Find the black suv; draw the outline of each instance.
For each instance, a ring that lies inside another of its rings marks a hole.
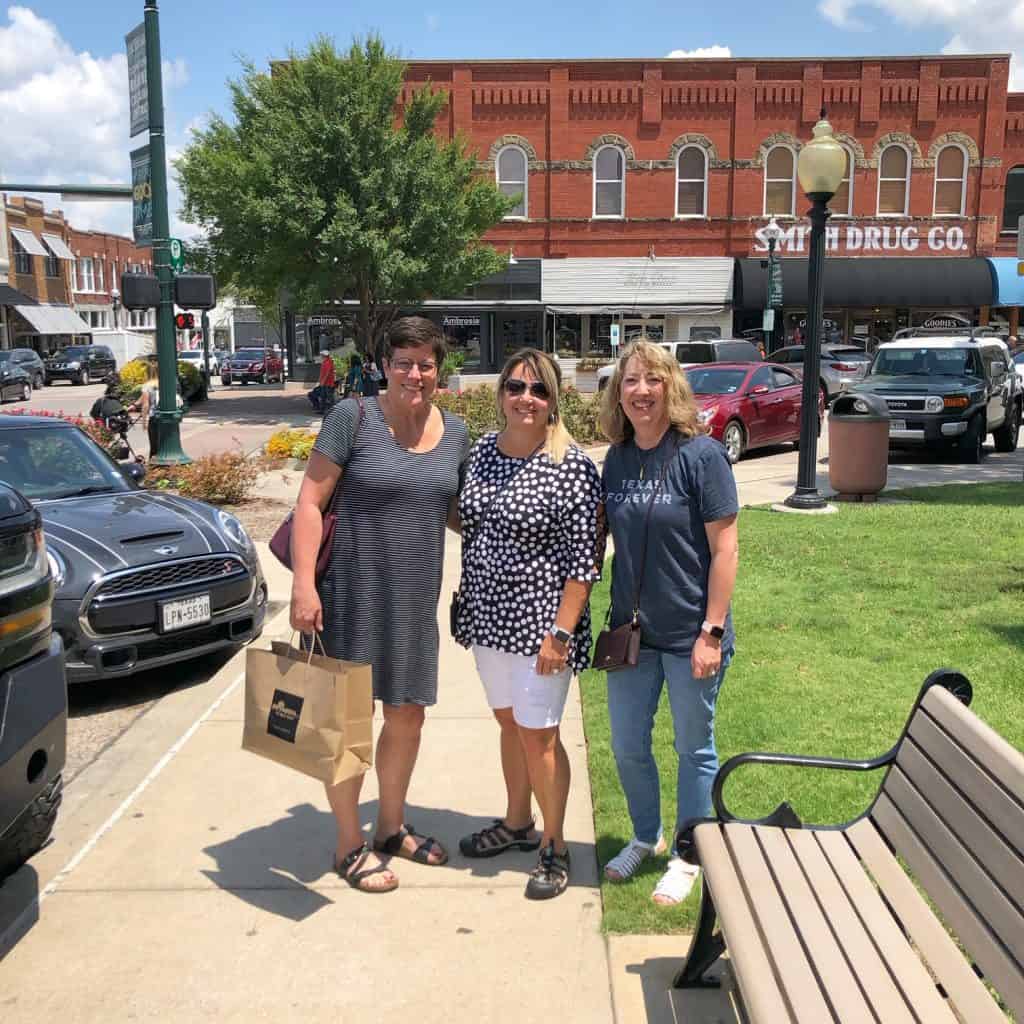
[[[116,360],[111,349],[104,345],[76,345],[67,347],[59,351],[45,361],[46,385],[58,380],[68,380],[77,385],[88,385],[91,381],[98,382],[117,371]]]
[[[963,462],[978,463],[984,455],[984,438],[991,432],[997,452],[1013,452],[1017,447],[1022,411],[1022,393],[1005,344],[993,333],[978,328],[964,331],[910,329],[898,332],[892,341],[879,346],[867,377],[849,390],[849,394],[872,393],[884,399],[890,414],[890,447],[954,448]]]
[[[16,348],[11,350],[8,358],[11,364],[26,372],[30,378],[33,389],[39,389],[44,386],[46,377],[45,368],[42,358],[33,350]]]
[[[0,710],[0,879],[13,872],[44,845],[52,830],[60,802],[66,747],[67,703],[63,648],[59,636],[52,632],[51,613],[54,584],[39,514],[18,491],[0,482]]]

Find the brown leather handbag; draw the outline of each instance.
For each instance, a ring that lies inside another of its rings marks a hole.
[[[609,673],[628,667],[634,667],[638,664],[641,644],[641,629],[639,621],[639,605],[646,557],[650,518],[657,497],[665,478],[672,456],[666,456],[663,462],[661,472],[647,509],[641,557],[638,576],[634,594],[632,617],[629,621],[614,629],[607,629],[612,612],[610,603],[605,625],[596,641],[592,667]]]

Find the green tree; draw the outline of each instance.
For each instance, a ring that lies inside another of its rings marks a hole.
[[[213,117],[208,127],[194,131],[192,141],[176,164],[184,195],[183,216],[204,228],[205,239],[189,248],[192,259],[218,275],[219,283],[272,300],[284,288],[291,294],[293,308],[310,308],[342,297],[358,299],[357,337],[361,349],[373,352],[399,308],[433,296],[458,295],[476,280],[503,269],[504,259],[480,239],[514,205],[479,168],[464,139],[442,144],[433,133],[436,119],[448,100],[445,93],[430,87],[408,90],[403,103],[404,65],[375,37],[353,43],[347,54],[340,54],[331,40],[321,37],[303,54],[292,53],[266,75],[247,62],[241,79],[230,82],[234,119]]]

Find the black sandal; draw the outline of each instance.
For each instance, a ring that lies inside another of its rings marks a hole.
[[[570,864],[570,856],[568,848],[561,855],[555,852],[554,842],[552,840],[542,851],[537,865],[531,873],[525,892],[526,899],[539,900],[554,898],[564,892],[568,884]]]
[[[448,855],[441,844],[434,838],[421,836],[412,826],[404,825],[398,832],[384,840],[374,840],[373,851],[402,859],[406,859],[431,866],[441,866],[447,863]],[[404,847],[404,839],[408,836],[423,840],[412,853],[406,851]],[[436,850],[440,851],[442,859],[430,861],[430,854]]]
[[[353,888],[363,893],[384,893],[393,891],[399,887],[399,879],[393,876],[393,884],[378,887],[374,886],[368,887],[362,885],[363,881],[372,876],[385,873],[392,873],[384,864],[376,867],[363,870],[351,870],[357,863],[363,861],[370,851],[369,846],[365,842],[333,865],[335,872]]]
[[[538,849],[540,845],[540,837],[531,838],[530,833],[534,831],[535,822],[531,821],[525,828],[514,830],[508,827],[501,818],[495,819],[491,826],[462,838],[459,842],[459,850],[466,858],[490,858],[512,849],[531,851]]]

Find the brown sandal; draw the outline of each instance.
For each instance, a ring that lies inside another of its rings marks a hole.
[[[393,876],[392,884],[383,886],[364,886],[363,882],[373,876],[391,872],[384,864],[376,867],[363,870],[352,870],[363,863],[370,852],[369,846],[365,842],[345,856],[340,862],[334,864],[334,871],[353,888],[363,893],[384,893],[393,891],[399,887],[399,879]]]
[[[448,853],[439,842],[432,837],[425,837],[416,832],[412,826],[404,825],[398,832],[384,840],[374,840],[373,851],[402,859],[406,859],[431,866],[442,866],[448,862]],[[404,839],[408,836],[423,840],[414,851],[409,852],[404,847]],[[440,851],[441,859],[431,861],[430,856],[435,850]]]

